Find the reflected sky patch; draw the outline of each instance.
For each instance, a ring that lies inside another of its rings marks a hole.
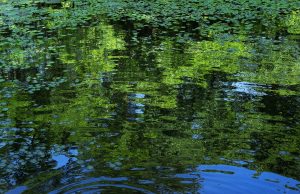
[[[202,165],[197,167],[196,171],[186,174],[177,174],[176,177],[188,180],[192,179],[196,179],[201,186],[198,192],[205,194],[217,194],[221,193],[226,194],[240,193],[255,194],[261,193],[268,194],[272,194],[276,193],[280,194],[285,193],[294,194],[299,193],[299,188],[300,182],[293,179],[282,176],[274,173],[268,172],[263,172],[259,174],[258,172],[243,167],[239,167],[226,165]]]

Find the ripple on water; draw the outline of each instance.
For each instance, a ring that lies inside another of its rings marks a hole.
[[[300,189],[300,182],[294,179],[282,176],[281,175],[269,172],[263,172],[259,173],[256,171],[241,167],[225,165],[199,165],[196,169],[184,174],[178,174],[169,177],[170,179],[179,180],[181,185],[189,185],[184,192],[189,193],[189,188],[193,188],[191,193],[212,194],[220,194],[218,193],[227,194],[281,194],[285,193],[290,194],[298,194]],[[152,194],[158,188],[158,185],[162,186],[163,183],[150,180],[140,180],[134,183],[130,181],[135,179],[134,178],[120,177],[114,177],[116,178],[102,176],[97,178],[85,178],[57,188],[48,194],[58,194],[65,193],[63,194],[81,193],[85,194],[98,193],[107,193],[128,194],[126,193]],[[8,194],[15,193],[21,193],[26,190],[31,191],[26,187],[18,187],[9,191]],[[157,193],[170,193],[169,190],[161,190]],[[141,187],[146,186],[152,188],[153,192]]]
[[[127,185],[120,182],[125,181],[127,181],[127,178],[123,177],[117,178],[113,178],[101,177],[99,178],[92,178],[76,182],[65,186],[59,189],[49,192],[49,194],[57,194],[62,193],[66,194],[79,193],[89,194],[90,193],[116,193],[120,194],[124,193],[131,193],[148,194],[152,194],[154,193],[145,189]],[[114,183],[104,183],[106,182],[116,182]]]
[[[177,174],[175,177],[185,179],[197,179],[199,184],[201,185],[199,192],[205,194],[219,194],[217,193],[228,194],[239,193],[256,194],[260,193],[269,194],[281,193],[298,194],[300,189],[299,184],[300,182],[293,179],[289,178],[273,173],[267,172],[263,172],[259,174],[256,171],[247,169],[248,168],[225,165],[202,165],[197,168],[197,170],[188,174]]]

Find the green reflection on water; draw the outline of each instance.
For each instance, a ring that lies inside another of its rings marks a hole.
[[[16,53],[20,58],[16,63],[38,64],[25,70],[15,68],[1,71],[0,94],[0,169],[0,188],[6,190],[17,185],[27,185],[31,190],[27,192],[49,191],[61,185],[62,181],[71,182],[79,176],[100,177],[98,176],[129,177],[133,184],[138,185],[137,180],[150,180],[160,184],[162,191],[179,192],[195,190],[202,185],[182,184],[179,179],[171,179],[172,174],[184,172],[188,169],[200,164],[218,164],[241,165],[261,172],[266,171],[275,172],[299,180],[300,114],[299,88],[300,82],[299,45],[297,41],[284,36],[279,41],[260,37],[249,37],[228,35],[205,41],[187,41],[182,44],[167,36],[149,37],[142,36],[130,37],[130,32],[123,29],[115,28],[105,22],[101,22],[97,25],[74,30],[59,30],[56,37],[51,37],[40,44],[39,51],[31,55],[32,61],[20,54]],[[60,166],[55,157],[63,155],[69,161]],[[139,186],[156,192],[157,184]],[[25,48],[19,53],[28,53],[32,48]],[[9,59],[16,58],[12,54]]]

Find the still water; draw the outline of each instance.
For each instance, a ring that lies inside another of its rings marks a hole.
[[[15,47],[13,51],[1,56],[1,60],[7,63],[23,63],[25,68],[1,69],[0,74],[0,193],[119,193],[229,193],[300,193],[300,58],[299,37],[293,36],[270,38],[259,36],[226,35],[210,40],[192,36],[184,39],[155,32],[140,32],[101,22],[96,24],[76,29],[67,29],[41,36],[29,43],[27,49]]]

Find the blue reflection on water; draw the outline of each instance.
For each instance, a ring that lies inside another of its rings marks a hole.
[[[53,156],[52,159],[56,161],[56,166],[52,169],[58,169],[64,166],[69,162],[70,158],[64,155],[55,155],[57,156]]]
[[[284,194],[282,193],[291,194],[298,194],[300,189],[300,182],[294,179],[285,177],[275,173],[267,172],[258,173],[257,171],[246,169],[248,168],[225,165],[201,165],[191,172],[183,174],[177,174],[174,178],[180,180],[180,184],[191,185],[195,190],[191,193],[212,194]],[[72,182],[50,192],[48,194],[65,193],[111,193],[141,193],[152,194],[153,192],[145,189],[142,185],[152,185],[157,189],[157,184],[161,185],[161,182],[146,180],[140,180],[137,182],[130,182],[133,180],[129,177],[106,177],[93,178],[88,178]],[[6,192],[9,194],[21,193],[29,188],[22,186]],[[157,193],[171,193],[164,190]],[[190,193],[188,190],[184,193]]]
[[[27,190],[28,188],[25,186],[21,186],[17,187],[5,193],[6,194],[20,194]]]
[[[202,194],[220,194],[218,193],[227,194],[243,193],[252,194],[250,193],[256,194],[261,193],[266,194],[283,193],[294,194],[299,193],[300,188],[300,182],[293,179],[289,178],[273,173],[267,172],[263,172],[259,175],[256,171],[241,167],[232,166],[226,165],[202,165],[197,167],[197,171],[186,174],[177,174],[175,177],[188,180],[193,180],[197,179],[198,182],[201,186],[198,192]]]

